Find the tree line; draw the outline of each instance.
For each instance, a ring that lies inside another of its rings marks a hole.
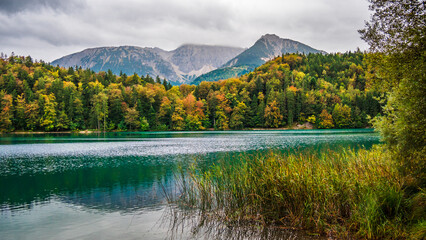
[[[172,86],[167,80],[157,77],[121,74],[117,76],[110,71],[96,73],[91,70],[78,67],[63,68],[40,61],[33,61],[31,57],[13,56],[0,58],[0,131],[57,131],[95,129],[107,131],[116,130],[183,130],[268,128],[291,127],[295,124],[308,122],[318,128],[361,128],[370,126],[369,119],[382,112],[378,98],[379,94],[369,88],[366,79],[374,76],[374,71],[367,68],[365,63],[366,53],[352,52],[332,54],[287,54],[277,57],[243,76],[215,82],[202,82],[198,85],[188,85]]]

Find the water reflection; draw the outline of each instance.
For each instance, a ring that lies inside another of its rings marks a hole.
[[[23,174],[11,174],[4,176],[0,176],[0,187],[1,191],[0,202],[3,206],[30,206],[34,201],[39,202],[48,200],[53,195],[66,202],[86,206],[90,208],[101,208],[105,210],[113,209],[118,210],[134,209],[138,207],[151,206],[162,202],[164,196],[160,183],[170,189],[173,184],[172,175],[177,163],[171,162],[160,163],[154,159],[148,161],[133,157],[124,157],[119,159],[102,158],[86,159],[88,161],[93,161],[97,165],[86,163],[86,167],[81,167],[80,164],[69,164],[67,168],[55,166],[55,162],[71,162],[73,159],[58,158],[53,162],[42,158],[29,160],[34,164],[42,166],[35,168],[41,171],[29,171]],[[56,169],[47,171],[45,168]]]
[[[241,154],[260,154],[271,150],[286,151],[336,149],[343,146],[358,147],[362,145],[366,148],[379,141],[378,136],[370,131],[363,130],[349,131],[345,130],[331,131],[266,131],[248,132],[242,131],[220,132],[186,132],[81,134],[15,135],[0,135],[0,223],[0,236],[10,236],[3,239],[17,239],[24,238],[43,239],[47,235],[41,233],[41,228],[50,231],[52,240],[56,236],[53,232],[62,231],[72,236],[71,229],[80,226],[80,238],[89,238],[97,231],[111,232],[105,238],[110,239],[117,234],[110,231],[121,232],[124,237],[128,231],[124,225],[120,230],[111,225],[119,225],[123,222],[131,222],[140,228],[133,233],[139,232],[140,237],[148,233],[149,239],[164,239],[169,226],[157,231],[152,230],[155,219],[159,219],[166,205],[165,193],[173,193],[175,186],[174,174],[179,166],[185,168],[197,158],[197,163],[207,167],[219,159],[230,161],[239,158]],[[278,230],[269,231],[242,230],[241,233],[254,232],[249,238],[276,238],[269,234],[280,233]],[[230,238],[238,236],[236,228],[229,232],[229,228],[216,227],[219,238]],[[84,231],[86,224],[94,227]],[[200,230],[201,237],[208,233]],[[288,239],[293,237],[289,235],[281,235]],[[51,230],[41,226],[52,226]]]
[[[259,239],[278,240],[286,239],[287,240],[295,239],[302,240],[327,239],[324,237],[304,231],[276,226],[265,226],[261,224],[257,224],[252,222],[238,223],[225,223],[215,220],[208,219],[205,215],[195,210],[190,210],[182,211],[178,206],[169,206],[162,217],[163,221],[163,226],[170,230],[168,232],[169,239],[181,239],[182,236],[193,239],[251,239],[255,240]]]

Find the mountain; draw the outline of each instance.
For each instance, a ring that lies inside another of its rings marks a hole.
[[[324,51],[318,50],[299,42],[293,40],[281,38],[273,34],[266,34],[256,41],[254,45],[227,62],[219,68],[208,73],[202,75],[193,81],[194,84],[198,84],[202,81],[213,81],[239,76],[248,72],[277,56],[288,53],[303,53],[307,54],[312,53],[325,53]]]
[[[288,39],[284,39],[272,34],[266,34],[256,41],[254,45],[247,49],[233,47],[185,44],[176,49],[171,51],[167,51],[157,48],[129,46],[92,48],[76,53],[65,56],[52,62],[52,65],[58,65],[64,67],[69,67],[80,66],[83,68],[89,68],[96,72],[111,70],[115,75],[121,72],[131,75],[135,73],[142,75],[158,76],[166,79],[174,84],[192,83],[197,84],[203,81],[213,81],[242,75],[253,70],[267,61],[282,54],[289,53],[326,53],[299,42]]]
[[[159,48],[144,48],[133,46],[107,47],[92,48],[84,50],[80,52],[68,55],[53,61],[51,65],[66,67],[80,66],[83,68],[89,68],[96,72],[110,70],[117,75],[121,72],[131,75],[134,73],[141,75],[159,76],[175,84],[189,83],[197,77],[203,74],[216,69],[246,49],[241,48],[220,46],[215,46],[186,44],[172,51],[166,51]]]
[[[171,52],[165,58],[171,63],[175,70],[179,75],[184,77],[185,79],[192,80],[201,75],[216,69],[222,66],[225,62],[234,57],[246,49],[241,48],[229,47],[218,46],[198,45],[188,44],[182,46]]]

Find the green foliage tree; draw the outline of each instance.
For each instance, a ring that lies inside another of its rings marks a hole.
[[[162,124],[166,124],[170,126],[171,124],[171,117],[173,113],[172,104],[172,103],[167,96],[165,96],[162,101],[160,107],[158,115],[159,119]]]
[[[185,123],[185,130],[200,130],[202,127],[202,123],[197,115],[190,114],[186,116]]]
[[[37,100],[34,100],[34,101],[27,104],[26,103],[25,110],[25,114],[26,118],[25,119],[26,125],[26,129],[33,131],[39,127],[40,119],[39,113],[40,113],[39,109],[39,105]]]
[[[56,115],[57,115],[56,108],[57,103],[55,97],[56,96],[52,93],[48,95],[40,94],[39,102],[43,102],[43,106],[42,111],[43,112],[42,116],[40,120],[40,127],[41,127],[46,131],[51,131],[55,129]]]
[[[247,111],[248,112],[247,115],[248,117],[247,122],[247,126],[251,127],[255,127],[257,125],[258,117],[257,113],[258,109],[258,101],[257,94],[253,94],[252,100]]]
[[[287,110],[287,124],[291,126],[293,123],[294,119],[294,115],[296,111],[296,106],[295,97],[297,89],[294,87],[290,87],[288,88],[287,88],[285,96],[286,96]]]
[[[99,93],[93,96],[92,101],[92,111],[97,122],[97,130],[101,129],[101,121],[105,132],[107,122],[108,112],[108,98],[106,94],[102,92]]]
[[[361,112],[361,110],[356,106],[357,107],[353,108],[351,113],[352,119],[352,126],[355,128],[361,128],[367,126],[367,120],[365,112]]]
[[[334,123],[334,125],[338,128],[345,128],[350,127],[351,121],[351,109],[349,106],[340,104],[341,103],[337,103],[334,107],[334,108],[332,112],[332,116]]]
[[[116,125],[118,125],[123,119],[123,109],[122,102],[124,101],[121,89],[120,90],[120,85],[116,84],[110,84],[108,93],[108,100],[110,121]]]
[[[153,105],[151,105],[148,112],[147,116],[147,120],[148,120],[150,126],[155,129],[158,125],[158,119],[157,112],[155,110]]]
[[[56,120],[55,126],[57,130],[68,130],[70,126],[70,122],[68,117],[65,111],[59,111],[59,113]]]
[[[233,129],[242,129],[244,126],[245,115],[246,113],[247,107],[244,102],[238,102],[237,106],[236,107],[235,106],[231,115],[230,122],[230,127]]]
[[[385,93],[385,101],[384,114],[376,118],[374,126],[378,129],[386,142],[395,159],[398,159],[401,164],[401,171],[407,178],[406,184],[415,188],[426,189],[426,163],[425,159],[426,153],[426,80],[426,41],[425,32],[426,26],[425,5],[424,1],[416,0],[370,0],[370,8],[374,13],[364,29],[360,31],[362,37],[370,46],[371,52],[368,56],[369,69],[375,74],[370,76],[369,81],[377,90]]]
[[[83,103],[81,99],[77,97],[76,97],[72,103],[73,105],[74,114],[73,115],[73,119],[71,120],[71,124],[70,128],[73,130],[84,128],[84,112]]]
[[[223,109],[218,106],[216,112],[216,123],[215,127],[220,130],[225,130],[229,128],[229,121],[228,117],[224,111]]]
[[[140,121],[140,125],[141,123],[140,127],[142,131],[147,131],[149,128],[149,124],[145,117],[142,117]]]
[[[264,120],[265,104],[265,98],[263,93],[261,92],[259,92],[257,98],[259,102],[257,110],[257,115],[255,123],[256,123],[256,126],[261,127],[265,126],[264,125],[265,119]]]

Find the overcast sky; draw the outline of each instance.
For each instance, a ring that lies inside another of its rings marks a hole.
[[[9,55],[12,51],[17,55],[30,55],[36,59],[42,59],[49,62],[65,55],[93,47],[131,45],[145,47],[159,47],[170,51],[185,43],[189,43],[249,47],[264,34],[269,33],[275,34],[283,38],[289,38],[328,52],[344,52],[348,50],[354,50],[358,47],[362,50],[367,49],[367,45],[361,40],[357,31],[364,27],[364,20],[369,20],[368,0],[166,0],[0,0],[0,51]]]

